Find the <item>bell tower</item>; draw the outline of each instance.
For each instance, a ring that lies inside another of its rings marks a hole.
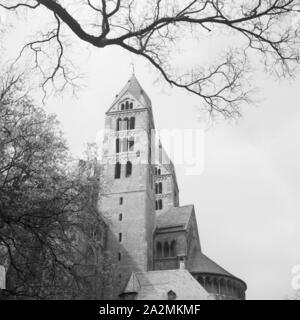
[[[151,164],[151,132],[154,128],[151,101],[137,80],[134,74],[123,89],[116,97],[114,102],[106,113],[104,137],[102,155],[102,171],[101,175],[102,187],[99,203],[99,208],[109,224],[109,232],[107,242],[107,250],[110,255],[113,270],[111,270],[112,277],[110,283],[111,291],[107,299],[116,299],[128,281],[132,272],[153,270],[153,235],[155,224],[155,201],[154,178],[154,168]]]

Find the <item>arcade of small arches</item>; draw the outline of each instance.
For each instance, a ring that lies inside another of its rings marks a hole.
[[[123,102],[122,102],[120,106],[120,108],[122,111],[125,110],[133,109],[133,102],[129,102],[128,100]]]
[[[162,242],[158,241],[156,244],[156,257],[157,259],[168,258],[172,258],[176,257],[176,241],[174,240],[170,241],[166,241]]]
[[[236,279],[228,277],[212,274],[193,274],[196,280],[200,283],[202,287],[204,287],[206,291],[215,296],[216,299],[223,300],[245,300],[245,285],[240,281]]]
[[[126,117],[124,118],[117,118],[116,123],[116,131],[134,130],[135,128],[135,117],[129,117],[131,118]]]

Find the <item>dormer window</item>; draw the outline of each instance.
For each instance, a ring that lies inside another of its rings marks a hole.
[[[171,290],[167,293],[167,296],[168,300],[176,300],[177,296],[175,292]]]

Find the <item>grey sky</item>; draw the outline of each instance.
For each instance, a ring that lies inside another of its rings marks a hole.
[[[206,130],[205,141],[205,170],[201,176],[187,176],[183,166],[177,167],[181,204],[195,203],[203,250],[228,270],[245,280],[248,284],[248,298],[283,298],[292,292],[291,283],[291,268],[300,263],[300,236],[298,230],[300,223],[299,208],[300,175],[299,171],[300,153],[298,138],[300,134],[298,101],[300,97],[298,79],[292,86],[285,83],[276,83],[272,80],[265,80],[262,91],[265,98],[259,107],[248,108],[243,117],[237,124],[218,123]],[[104,113],[110,105],[115,96],[131,75],[130,58],[123,57],[118,51],[94,54],[89,61],[90,68],[86,90],[80,94],[79,100],[68,99],[50,102],[49,110],[57,113],[62,123],[72,150],[77,154],[81,154],[84,142],[94,141],[97,131],[104,126]],[[147,70],[137,62],[135,73],[152,100],[156,125],[157,129],[190,128],[203,127],[195,99],[187,96],[180,90],[161,90],[161,85],[152,83],[153,77],[147,75]]]
[[[136,76],[152,100],[155,122],[158,129],[168,128],[173,129],[205,128],[205,170],[201,176],[186,176],[183,165],[177,168],[181,205],[194,203],[196,210],[203,251],[231,272],[246,281],[248,285],[247,298],[252,299],[280,299],[292,293],[291,280],[291,267],[300,264],[300,196],[300,146],[298,140],[300,136],[300,93],[299,89],[300,77],[296,78],[293,83],[277,82],[257,72],[252,79],[260,87],[263,99],[258,107],[248,107],[244,112],[244,117],[236,124],[221,122],[207,128],[203,123],[197,99],[187,95],[179,89],[171,90],[160,82],[154,84],[155,77],[141,59],[134,59],[124,51],[114,48],[109,48],[104,50],[91,49],[89,54],[85,53],[76,57],[80,70],[86,73],[85,87],[77,100],[69,96],[48,99],[46,109],[58,115],[72,152],[78,156],[83,152],[85,142],[94,142],[98,131],[104,127],[104,113],[109,107],[115,96],[124,85],[131,75],[131,61],[135,63]],[[11,38],[6,48],[8,56],[17,49],[15,39],[23,37],[15,34],[16,38]],[[201,59],[215,48],[209,43],[205,50],[201,52]],[[190,55],[200,59],[191,46]]]

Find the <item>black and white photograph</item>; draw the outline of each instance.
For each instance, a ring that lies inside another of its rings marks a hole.
[[[300,141],[300,0],[0,0],[0,299],[3,306],[10,300],[91,300],[96,301],[98,318],[108,319],[114,316],[129,318],[139,314],[201,314],[200,307],[206,308],[205,300],[300,300]],[[134,309],[133,300],[143,302],[143,310]]]

